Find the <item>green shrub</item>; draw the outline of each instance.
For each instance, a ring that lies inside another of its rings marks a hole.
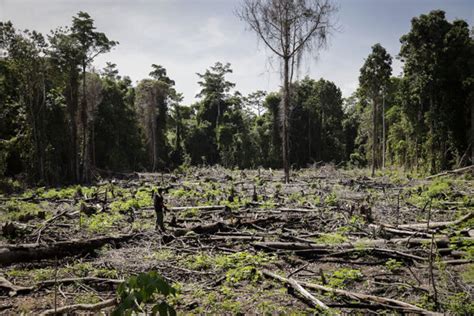
[[[394,259],[390,259],[385,262],[385,267],[386,267],[388,271],[393,272],[391,273],[398,271],[403,265],[403,263]]]
[[[446,301],[447,302],[446,307],[453,315],[474,315],[474,304],[468,292],[462,292],[464,293],[459,293],[449,296]]]
[[[328,281],[328,285],[331,287],[338,288],[344,288],[344,287],[352,282],[362,279],[363,275],[360,271],[360,270],[355,269],[341,268],[341,269],[334,271],[330,277]]]
[[[148,314],[147,304],[153,304],[151,311],[152,315],[159,313],[160,316],[169,315],[176,315],[174,308],[167,303],[166,299],[170,296],[175,296],[177,292],[175,288],[169,285],[165,279],[156,272],[152,271],[147,273],[141,273],[136,276],[132,276],[118,287],[117,292],[119,303],[118,305],[112,314],[117,316],[128,315],[143,313]]]

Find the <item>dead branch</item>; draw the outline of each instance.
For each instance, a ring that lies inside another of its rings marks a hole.
[[[100,277],[80,277],[78,278],[68,278],[53,280],[47,280],[38,282],[36,285],[37,288],[41,288],[51,286],[55,284],[55,283],[60,284],[67,284],[79,282],[105,283],[120,284],[124,282],[124,280],[120,279],[98,278]]]
[[[299,293],[310,306],[314,307],[318,307],[327,310],[329,309],[329,307],[306,290],[295,280],[291,278],[285,278],[275,274],[267,270],[262,270],[262,273],[266,276],[277,280],[292,287],[293,289]]]
[[[56,309],[51,309],[47,310],[40,314],[40,315],[45,316],[46,315],[67,314],[77,310],[94,311],[99,311],[102,309],[109,307],[116,306],[117,302],[116,298],[112,298],[99,303],[93,304],[77,304],[64,306]]]
[[[442,315],[442,314],[434,312],[429,311],[408,303],[393,299],[364,294],[360,293],[352,292],[344,290],[331,288],[329,287],[302,281],[296,281],[301,285],[308,288],[314,289],[341,295],[354,299],[372,302],[378,304],[383,304],[387,307],[394,306],[401,307],[407,311],[415,312],[420,313],[424,315]],[[286,280],[286,279],[271,272],[267,270],[263,270],[262,273],[267,276],[277,279],[282,280]]]

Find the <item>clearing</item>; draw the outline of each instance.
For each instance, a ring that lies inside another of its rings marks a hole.
[[[85,309],[112,311],[117,285],[132,275],[155,270],[177,289],[177,294],[166,301],[180,314],[261,314],[318,313],[327,308],[328,314],[396,312],[474,314],[473,298],[474,266],[474,184],[472,172],[416,180],[394,170],[370,179],[366,170],[344,170],[325,166],[292,172],[292,183],[284,184],[282,171],[269,170],[229,170],[221,168],[191,168],[182,173],[164,174],[133,174],[102,180],[94,186],[76,186],[53,189],[37,188],[0,197],[0,266],[0,314],[45,313],[67,306],[69,312]],[[152,191],[163,187],[166,208],[164,236],[156,231]]]

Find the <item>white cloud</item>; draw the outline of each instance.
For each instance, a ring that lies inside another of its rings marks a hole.
[[[246,25],[234,15],[234,9],[242,0],[169,0],[137,1],[107,0],[100,1],[44,0],[40,3],[34,0],[0,0],[0,20],[13,20],[15,27],[34,29],[44,33],[59,26],[69,25],[72,16],[81,10],[88,12],[95,20],[98,30],[106,33],[111,39],[120,41],[120,45],[110,53],[100,56],[96,61],[96,68],[102,68],[107,60],[116,63],[122,75],[128,75],[135,81],[147,77],[152,63],[163,65],[176,83],[177,89],[185,94],[185,103],[192,103],[198,89],[196,72],[203,72],[217,61],[230,62],[234,71],[228,78],[237,84],[236,88],[244,94],[257,90],[277,90],[280,84],[279,64],[276,58],[270,63],[267,58],[273,56],[257,38],[254,33],[246,30]],[[357,87],[359,70],[372,45],[379,42],[394,56],[399,52],[399,38],[409,30],[411,18],[436,8],[445,9],[449,19],[456,17],[465,18],[472,26],[472,5],[469,0],[446,1],[436,0],[414,2],[409,0],[391,2],[374,0],[357,1],[349,0],[340,0],[339,22],[342,30],[333,34],[328,48],[320,53],[318,58],[308,57],[301,69],[301,77],[308,75],[316,80],[322,77],[335,82],[341,89],[344,96],[349,96]],[[401,61],[393,59],[394,76],[401,72]]]

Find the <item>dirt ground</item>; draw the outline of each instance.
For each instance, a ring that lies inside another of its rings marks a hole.
[[[22,313],[38,314],[73,304],[97,304],[116,297],[117,284],[140,272],[157,271],[178,291],[166,300],[180,314],[342,314],[367,315],[440,312],[455,315],[474,315],[474,182],[472,172],[427,178],[417,178],[397,170],[387,170],[371,179],[367,170],[346,170],[325,166],[294,171],[290,184],[283,183],[281,170],[229,170],[221,168],[193,168],[174,174],[130,174],[102,180],[92,186],[53,188],[33,188],[20,193],[0,196],[0,314],[11,315]],[[165,205],[165,232],[156,231],[152,193],[162,188]],[[95,312],[73,309],[69,313],[86,314]],[[105,314],[113,310],[114,306],[101,309]]]

